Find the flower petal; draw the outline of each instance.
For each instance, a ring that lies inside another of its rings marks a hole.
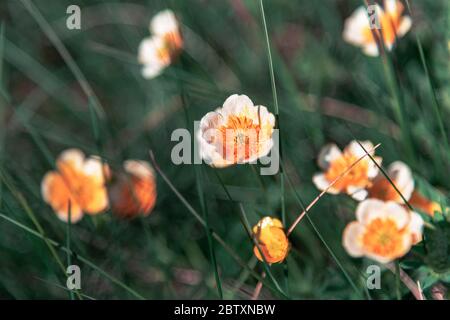
[[[395,220],[397,225],[399,229],[402,229],[406,227],[410,222],[411,216],[407,210],[404,207],[397,203],[392,201],[388,201],[390,202],[386,202],[384,206],[384,210],[387,216],[391,219]]]
[[[422,218],[418,213],[411,211],[410,214],[411,216],[409,224],[409,228],[413,238],[412,242],[414,245],[422,241],[422,234],[423,230],[424,222]]]
[[[368,199],[359,203],[356,210],[356,217],[359,222],[364,225],[368,224],[371,220],[377,217],[384,216],[383,210],[384,206],[384,202],[377,199]]]
[[[162,36],[168,33],[175,32],[179,32],[179,24],[177,19],[175,15],[171,10],[167,9],[160,12],[153,17],[150,23],[150,32],[156,35]]]
[[[349,144],[345,149],[345,151],[349,152],[358,158],[362,157],[362,156],[366,155],[366,152],[373,156],[375,151],[372,149],[374,148],[373,144],[369,141],[360,141],[358,144],[358,141],[354,140],[349,143]]]
[[[244,95],[233,94],[224,101],[223,107],[221,111],[222,115],[226,118],[230,115],[239,115],[243,114],[248,115],[252,112],[255,107],[252,101],[248,96]]]
[[[50,205],[60,220],[67,222],[69,215],[69,202],[70,204],[71,223],[76,223],[82,218],[83,214],[81,208],[77,202],[72,196],[62,176],[58,172],[52,171],[46,174],[43,179],[41,185],[41,193],[44,201]]]
[[[77,149],[67,149],[60,154],[57,160],[57,165],[60,170],[62,165],[63,167],[68,166],[74,170],[79,171],[83,170],[82,169],[85,157],[84,153],[81,150]]]
[[[353,12],[351,16],[346,19],[344,27],[343,35],[343,39],[347,42],[354,45],[359,46],[367,41],[364,34],[364,29],[370,28],[367,11],[364,6],[360,6]]]
[[[354,257],[360,257],[364,255],[364,251],[362,245],[361,247],[361,242],[360,238],[365,228],[358,222],[355,221],[348,224],[344,230],[343,234],[343,238],[342,242],[343,246],[349,254]]]
[[[318,189],[322,191],[326,190],[330,183],[326,178],[325,174],[321,173],[318,173],[313,176],[312,180],[314,184]],[[340,191],[332,187],[327,190],[327,193],[334,194],[338,194],[339,192]]]
[[[388,168],[388,174],[389,176],[401,193],[406,200],[410,200],[413,190],[414,192],[414,181],[411,169],[404,163],[400,161],[396,161],[391,164]],[[400,194],[399,197],[401,199]]]
[[[412,19],[410,18],[411,17],[405,16],[401,18],[401,22],[399,27],[398,28],[397,33],[399,37],[401,37],[405,35],[411,28],[412,24]]]
[[[347,194],[348,194],[353,198],[358,201],[362,201],[367,197],[368,193],[369,192],[365,189],[360,187],[350,185],[350,186],[347,187]]]
[[[341,150],[338,148],[336,144],[331,143],[324,146],[321,150],[318,156],[318,163],[319,167],[325,170],[327,170],[331,162],[340,157],[342,154]]]

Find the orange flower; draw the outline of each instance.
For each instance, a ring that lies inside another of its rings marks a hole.
[[[342,151],[334,144],[326,145],[321,151],[318,158],[318,164],[325,172],[313,175],[313,182],[319,190],[325,190],[328,186],[351,166],[355,162],[360,158],[365,155],[364,149],[359,145],[357,141],[353,141]],[[366,157],[360,161],[347,173],[338,180],[327,192],[332,194],[336,194],[345,192],[358,200],[362,200],[367,196],[367,192],[366,188],[370,187],[372,183],[371,181],[378,173],[378,168],[370,158]],[[374,156],[373,145],[368,141],[360,142],[364,147],[373,157],[378,164],[381,164],[382,158]]]
[[[343,233],[343,246],[351,256],[356,257],[366,256],[381,263],[387,263],[403,256],[410,250],[411,246],[422,240],[422,235],[423,221],[419,214],[409,211],[402,206],[394,202],[385,202],[375,199],[369,199],[360,203],[357,208],[356,213],[357,220],[348,224]]]
[[[288,239],[283,229],[281,221],[275,218],[268,217],[264,217],[253,227],[253,231],[261,251],[262,252],[267,263],[278,263],[283,261],[286,257],[290,247]],[[264,261],[257,246],[254,246],[254,253],[259,261]]]
[[[404,162],[397,161],[388,166],[387,174],[396,187],[407,201],[409,200],[414,189],[414,181],[411,170]],[[378,176],[374,180],[372,186],[368,188],[369,198],[374,198],[385,201],[393,201],[404,205],[404,201],[400,195],[395,189],[387,178],[380,172]]]
[[[155,176],[153,170],[148,162],[135,160],[128,160],[124,162],[124,172],[118,174],[117,180],[110,189],[110,193],[111,205],[113,213],[122,218],[131,218],[140,215],[146,216],[150,214],[155,204],[157,195],[156,190],[156,185]]]
[[[142,75],[146,78],[153,78],[160,74],[164,69],[172,63],[182,50],[183,46],[183,39],[180,31],[179,24],[174,14],[171,10],[164,10],[155,15],[150,24],[150,31],[152,35],[142,41],[139,47],[138,59],[139,63],[143,65]]]
[[[403,16],[404,7],[400,0],[384,0],[384,9],[376,4],[374,5],[376,16],[379,22],[379,30],[376,25],[371,27],[367,8],[363,6],[359,7],[345,22],[345,26],[343,34],[344,40],[354,45],[362,48],[364,53],[371,56],[376,56],[379,54],[376,41],[373,36],[374,32],[379,39],[382,36],[385,48],[391,50],[397,38],[404,36],[411,28],[412,22],[409,16]]]
[[[416,189],[412,194],[410,199],[409,200],[410,205],[431,216],[434,216],[435,212],[442,212],[441,210],[441,206],[436,202],[432,201],[421,195]]]
[[[41,184],[41,190],[44,201],[50,205],[60,219],[64,221],[68,221],[69,201],[71,210],[71,222],[77,222],[82,218],[83,212],[92,215],[97,214],[105,210],[108,206],[108,199],[105,184],[105,177],[109,169],[99,158],[93,157],[86,159],[83,153],[77,149],[70,149],[63,152],[58,158],[56,163],[57,171],[50,171],[44,177]]]
[[[275,124],[275,117],[263,106],[255,106],[251,100],[245,95],[239,95],[235,94],[226,99],[222,107],[206,114],[201,120],[199,129],[197,133],[201,156],[207,164],[218,168],[243,163],[250,163],[268,154],[273,146],[273,141],[272,136]]]

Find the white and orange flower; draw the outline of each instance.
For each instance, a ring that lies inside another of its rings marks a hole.
[[[405,8],[401,1],[397,0],[385,0],[383,8],[376,4],[374,6],[376,16],[379,22],[379,29],[374,26],[371,27],[369,18],[367,8],[363,6],[359,7],[345,22],[343,37],[345,41],[356,46],[361,47],[364,53],[370,56],[376,56],[380,53],[374,35],[379,39],[383,38],[384,45],[386,49],[391,50],[397,39],[404,36],[409,30],[412,24],[411,18],[403,14]]]
[[[157,196],[155,175],[153,170],[148,162],[137,160],[128,160],[124,162],[124,172],[118,174],[116,180],[112,185],[109,191],[112,211],[116,215],[123,218],[131,218],[141,215],[146,216],[150,214],[155,204]]]
[[[174,14],[171,10],[164,10],[155,15],[151,21],[150,26],[150,30],[151,36],[143,40],[140,45],[138,51],[138,62],[143,65],[142,73],[143,77],[150,79],[159,75],[166,67],[170,65],[179,54],[183,47],[183,40],[178,21]]]
[[[378,164],[381,164],[382,158],[374,155],[373,144],[369,141],[360,142],[364,149],[359,144],[357,141],[353,141],[342,151],[334,144],[329,144],[322,148],[318,158],[318,164],[324,171],[313,176],[313,182],[318,189],[323,191],[327,189],[327,192],[333,194],[346,193],[350,195],[354,198],[361,201],[366,198],[368,193],[366,189],[372,185],[372,181],[377,175],[379,170],[377,166],[368,156],[361,160],[348,171],[345,175],[340,176],[359,159],[368,152]],[[328,188],[332,182],[337,180],[332,187]]]
[[[206,114],[201,120],[199,129],[197,133],[197,139],[199,143],[200,156],[208,164],[214,167],[220,168],[240,163],[250,163],[255,161],[259,158],[267,155],[270,151],[273,145],[272,135],[274,131],[275,122],[275,118],[273,114],[269,112],[265,106],[255,106],[251,100],[245,95],[239,95],[235,94],[226,99],[222,107]]]
[[[387,263],[403,256],[416,244],[422,240],[423,221],[419,214],[408,210],[397,203],[391,201],[387,202],[375,199],[368,199],[359,204],[356,211],[356,216],[357,220],[348,224],[343,233],[343,246],[350,255],[354,257],[360,257],[365,256],[381,263]]]
[[[258,244],[260,251],[257,246],[254,246],[254,253],[258,260],[263,261],[265,260],[268,263],[278,263],[283,261],[286,257],[289,251],[290,245],[280,220],[275,218],[267,217],[263,217],[253,228],[253,233]],[[264,259],[261,257],[260,250],[264,256]]]
[[[102,163],[101,158],[95,157],[85,158],[83,152],[77,149],[70,149],[61,153],[56,162],[57,170],[48,172],[44,177],[41,184],[41,190],[44,201],[49,204],[60,219],[64,221],[68,221],[69,215],[69,202],[70,206],[71,222],[76,222],[80,220],[84,213],[94,215],[103,212],[108,206],[108,202],[107,191],[105,185],[105,178],[108,174],[109,169],[107,165]]]

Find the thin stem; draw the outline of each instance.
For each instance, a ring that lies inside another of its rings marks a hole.
[[[400,268],[398,260],[396,260],[395,263],[395,282],[396,294],[397,300],[401,300],[402,298],[401,299],[400,281]]]
[[[411,279],[407,273],[403,271],[401,267],[399,266],[398,270],[399,278],[402,282],[410,291],[417,300],[423,300],[425,299],[416,283]],[[393,263],[389,263],[385,265],[391,272],[395,273],[396,271],[396,267]]]
[[[277,92],[273,64],[268,31],[265,15],[263,0],[259,1],[266,43],[270,77],[276,119],[276,127],[279,131],[279,151],[279,158],[281,162],[282,156],[282,149],[281,128],[279,118],[279,110]],[[279,174],[280,180],[280,192],[281,214],[281,218],[283,226],[286,226],[286,221],[285,198],[284,193],[285,189],[284,184],[284,173],[281,167]],[[284,276],[286,291],[288,288],[288,271],[286,262],[284,262]]]
[[[150,149],[149,154],[150,158],[155,169],[157,171],[164,181],[175,194],[192,215],[195,217],[202,226],[205,226],[206,224],[204,220],[198,213],[181,194],[172,183],[170,180],[159,167],[155,159],[152,151]],[[258,273],[251,269],[227,243],[222,237],[221,237],[211,228],[211,233],[213,237],[230,255],[240,266],[248,270],[250,273],[256,280],[263,281],[263,280]],[[287,298],[287,296],[281,291],[277,290],[271,286],[267,284],[265,284],[269,289],[275,293]]]

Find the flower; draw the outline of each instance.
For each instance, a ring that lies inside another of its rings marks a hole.
[[[395,161],[387,168],[387,174],[396,187],[407,201],[409,200],[414,190],[414,179],[410,168],[404,163],[400,161]],[[400,195],[381,171],[378,176],[374,180],[372,184],[368,189],[369,198],[375,198],[384,201],[393,201],[404,205],[404,201]]]
[[[128,160],[124,162],[124,172],[119,173],[116,180],[112,185],[109,191],[111,203],[111,206],[113,213],[122,218],[131,218],[140,215],[146,216],[150,214],[155,204],[157,195],[156,190],[156,184],[154,172],[149,163],[144,161],[136,160]]]
[[[205,162],[213,167],[225,167],[239,163],[250,163],[255,161],[259,158],[267,155],[270,151],[273,145],[272,135],[274,131],[275,122],[275,118],[273,114],[269,112],[265,106],[255,106],[251,100],[245,95],[239,95],[235,94],[226,99],[222,107],[206,114],[201,120],[199,128],[197,132],[197,139],[199,143],[200,156],[205,160]]]
[[[442,212],[442,210],[440,204],[434,201],[432,201],[422,195],[419,191],[415,190],[414,191],[409,200],[410,205],[415,208],[416,208],[425,213],[433,217],[436,211],[437,212]]]
[[[382,37],[386,49],[391,50],[394,44],[397,39],[404,36],[409,30],[412,24],[411,17],[403,15],[404,7],[400,0],[384,0],[384,9],[375,3],[374,7],[375,9],[373,13],[377,15],[373,17],[370,11],[370,16],[378,19],[380,25],[371,27],[371,20],[369,20],[369,13],[368,8],[361,6],[348,18],[346,19],[343,33],[343,37],[345,41],[356,46],[361,47],[364,53],[370,56],[377,56],[379,52],[376,41],[373,35],[376,34],[379,39]]]
[[[319,190],[326,190],[331,183],[335,180],[350,167],[360,158],[366,154],[365,149],[374,159],[380,165],[382,160],[380,157],[374,156],[373,145],[370,141],[366,141],[360,142],[364,149],[359,144],[357,141],[353,141],[342,151],[334,144],[329,144],[322,148],[319,154],[318,160],[318,164],[325,172],[313,175],[313,182]],[[379,169],[370,158],[366,157],[361,160],[349,170],[346,174],[339,178],[335,184],[327,190],[328,193],[337,194],[344,192],[350,195],[354,198],[361,201],[366,198],[367,194],[366,188],[370,187],[372,183],[371,180],[377,176]]]
[[[267,217],[263,217],[253,228],[253,233],[260,249],[267,263],[278,263],[283,261],[287,255],[290,247],[288,239],[284,231],[281,221],[275,218]],[[253,250],[255,255],[260,261],[264,261],[257,246],[255,245]]]
[[[343,233],[343,246],[350,255],[354,257],[360,257],[365,256],[375,260],[381,263],[387,263],[403,256],[409,251],[412,246],[422,240],[422,235],[423,221],[419,214],[408,210],[402,206],[392,201],[385,202],[375,199],[369,199],[360,203],[356,210],[356,215],[357,221],[352,222],[347,225]]]
[[[56,162],[57,170],[48,172],[44,177],[41,184],[41,191],[44,201],[50,205],[59,218],[63,221],[68,221],[69,215],[69,201],[70,203],[71,222],[75,223],[81,219],[84,213],[95,215],[105,210],[108,206],[108,201],[107,192],[105,186],[105,178],[108,174],[109,167],[102,163],[101,159],[97,157],[91,157],[86,159],[82,151],[75,149],[68,149],[60,154]]]
[[[433,216],[435,211],[441,211],[440,205],[437,203],[428,199],[419,193],[421,192],[414,189],[415,185],[411,169],[404,163],[400,161],[396,161],[389,166],[387,172],[388,176],[403,196],[405,200],[409,202],[410,205],[426,213],[431,216]],[[405,202],[386,177],[381,173],[380,173],[374,180],[372,186],[368,188],[369,198],[375,198],[384,201],[393,201],[405,206]]]
[[[153,78],[160,74],[164,68],[170,65],[179,54],[183,46],[183,39],[180,31],[179,24],[174,14],[171,10],[164,10],[155,15],[151,21],[149,29],[150,29],[151,36],[144,39],[140,44],[138,51],[138,62],[143,65],[142,74],[144,78]]]

